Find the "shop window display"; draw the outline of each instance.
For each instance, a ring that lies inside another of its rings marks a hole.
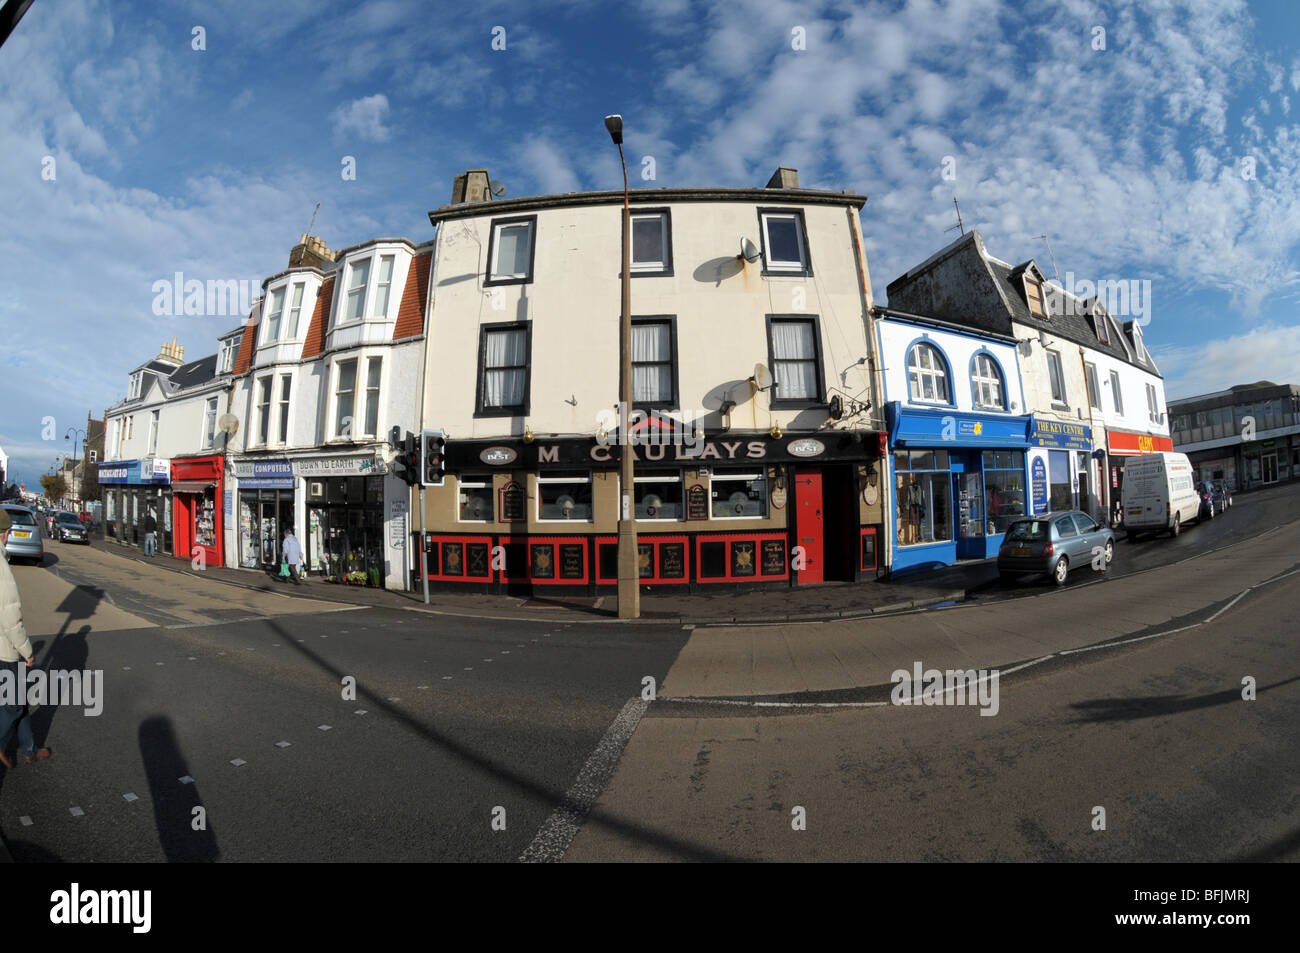
[[[1005,533],[1012,520],[1025,515],[1024,451],[984,451],[983,456],[987,530],[990,535]]]
[[[952,541],[951,483],[947,451],[903,451],[895,454],[896,488],[896,500],[899,544],[903,546]]]

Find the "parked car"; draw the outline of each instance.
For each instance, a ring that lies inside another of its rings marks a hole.
[[[28,559],[38,564],[44,559],[44,548],[37,516],[30,508],[6,504],[4,508],[11,520],[12,526],[4,545],[5,556],[11,560]]]
[[[1125,467],[1122,495],[1125,525],[1129,542],[1135,541],[1141,533],[1168,531],[1171,537],[1178,536],[1185,521],[1202,518],[1202,500],[1195,486],[1192,466],[1185,454],[1170,452],[1157,452],[1130,458]]]
[[[1226,504],[1226,508],[1230,508],[1233,502],[1231,488],[1225,479],[1212,480],[1212,484],[1215,490],[1224,500]]]
[[[47,533],[50,538],[54,538],[54,525],[56,517],[59,511],[53,507],[44,512],[43,517],[45,524]]]
[[[70,512],[61,512],[56,515],[54,527],[56,538],[61,542],[79,542],[89,545],[89,534],[87,528],[77,516]]]
[[[1201,505],[1199,514],[1200,518],[1211,518],[1225,511],[1230,504],[1230,498],[1221,481],[1203,481],[1197,484],[1197,491],[1201,499]]]
[[[1100,525],[1084,512],[1072,510],[1051,512],[1016,520],[1009,525],[997,557],[999,576],[1008,578],[1029,574],[1048,574],[1057,586],[1065,585],[1070,569],[1090,565],[1105,572],[1113,560],[1114,534],[1110,528]]]

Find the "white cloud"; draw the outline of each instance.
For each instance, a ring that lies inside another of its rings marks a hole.
[[[546,194],[579,191],[581,186],[571,162],[552,141],[542,138],[533,138],[526,143],[521,151],[522,167],[540,187],[540,192]]]
[[[1236,384],[1267,380],[1277,383],[1294,383],[1298,382],[1296,366],[1300,353],[1300,325],[1285,326],[1270,324],[1251,329],[1246,333],[1187,347],[1153,347],[1152,352],[1166,380],[1167,399],[1179,399],[1219,391]]]
[[[391,137],[391,130],[383,124],[389,112],[389,104],[386,94],[376,94],[354,100],[350,103],[338,107],[329,115],[336,140],[345,141],[354,138],[369,142],[385,142]]]

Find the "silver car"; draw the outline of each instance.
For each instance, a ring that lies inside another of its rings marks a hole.
[[[3,506],[12,523],[4,548],[6,557],[13,561],[30,558],[37,565],[44,559],[44,547],[40,527],[35,513],[28,508],[7,504]]]
[[[1017,519],[1009,525],[997,557],[997,566],[1001,577],[1012,577],[1027,574],[1048,574],[1058,587],[1065,584],[1070,569],[1086,564],[1103,572],[1111,565],[1114,551],[1114,535],[1111,529],[1100,525],[1082,511],[1054,511],[1029,518]]]

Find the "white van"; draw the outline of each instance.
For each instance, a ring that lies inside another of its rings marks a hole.
[[[1125,466],[1122,498],[1123,522],[1130,542],[1141,533],[1166,531],[1177,537],[1183,524],[1199,517],[1201,499],[1195,488],[1195,472],[1186,455],[1172,452],[1159,452],[1128,458]]]

